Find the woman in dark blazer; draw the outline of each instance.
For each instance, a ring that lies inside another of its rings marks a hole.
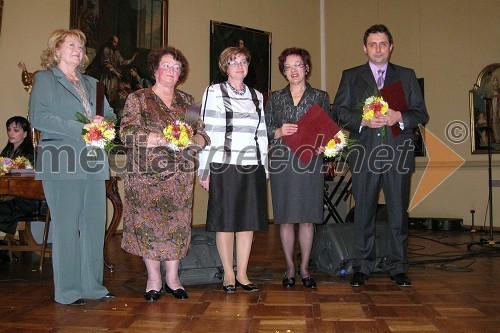
[[[271,147],[269,154],[271,187],[274,218],[274,223],[280,225],[280,237],[286,264],[286,269],[282,283],[285,288],[290,288],[295,286],[296,269],[294,259],[295,240],[298,238],[301,256],[298,271],[303,284],[307,288],[316,288],[316,282],[311,276],[309,270],[309,262],[314,236],[314,225],[323,223],[323,212],[324,176],[322,171],[324,147],[319,147],[315,155],[308,164],[304,164],[290,149],[282,138],[294,134],[298,131],[297,123],[315,103],[329,113],[329,97],[327,92],[314,88],[307,82],[312,69],[311,55],[306,49],[292,47],[283,50],[278,58],[280,72],[288,82],[287,86],[271,94],[266,105],[265,113],[268,137]],[[294,231],[298,224],[298,232]]]
[[[109,179],[108,159],[104,152],[89,158],[86,144],[82,137],[82,129],[88,129],[88,125],[77,121],[76,116],[77,112],[85,114],[96,121],[102,120],[102,116],[96,116],[96,79],[82,74],[82,70],[88,61],[85,52],[86,36],[79,30],[60,30],[53,31],[48,41],[48,46],[41,56],[43,70],[36,73],[30,99],[30,117],[33,127],[41,131],[41,141],[38,150],[36,166],[36,179],[42,180],[45,195],[51,212],[53,240],[52,249],[52,257],[56,302],[63,304],[84,305],[86,299],[115,298],[103,285],[103,248],[106,219],[106,211],[105,180]],[[103,103],[104,115],[107,119],[115,116],[105,97]]]

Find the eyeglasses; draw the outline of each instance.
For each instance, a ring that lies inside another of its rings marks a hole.
[[[305,67],[305,65],[304,63],[296,62],[296,63],[292,65],[286,64],[284,66],[284,72],[289,71],[293,68],[297,70]]]
[[[244,66],[248,66],[249,64],[250,63],[246,60],[240,60],[242,61],[237,62],[239,61],[229,61],[228,64],[230,66],[236,67],[240,65],[244,67]]]
[[[163,62],[159,64],[159,67],[166,70],[173,69],[173,71],[178,72],[182,71],[181,70],[181,66],[176,64],[174,65],[171,64],[167,62]]]

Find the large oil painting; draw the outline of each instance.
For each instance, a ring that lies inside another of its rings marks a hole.
[[[147,68],[147,56],[150,51],[167,45],[168,27],[167,21],[168,15],[168,0],[71,0],[70,12],[70,27],[82,30],[87,37],[86,52],[90,62],[86,69],[86,74],[94,77],[104,84],[107,100],[117,116],[117,124],[119,124],[127,96],[133,91],[143,88],[151,87],[154,83],[154,79]]]

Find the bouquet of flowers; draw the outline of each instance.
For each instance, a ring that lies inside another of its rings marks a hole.
[[[343,151],[343,149],[347,147],[348,143],[348,141],[346,137],[342,131],[339,131],[327,144],[325,148],[324,155],[324,156],[328,158],[332,158],[336,156]]]
[[[7,173],[11,172],[12,169],[33,169],[33,167],[29,159],[23,156],[16,157],[18,158],[13,159],[6,157],[0,157],[0,175],[4,175]]]
[[[5,157],[0,157],[0,175],[5,175],[5,174],[10,172],[10,171],[14,166],[14,162],[12,159]]]
[[[33,169],[33,167],[29,159],[23,156],[18,156],[18,157],[14,159],[14,169]]]
[[[187,147],[192,143],[192,138],[194,133],[192,127],[186,123],[180,120],[176,120],[167,126],[163,131],[163,133],[167,141],[167,146],[171,149],[175,151],[181,151]]]
[[[385,102],[381,96],[371,96],[366,99],[363,108],[363,114],[362,118],[368,120],[379,117],[386,114],[389,106],[387,102]],[[387,131],[387,127],[383,126],[380,130],[382,135],[382,139],[386,138]]]
[[[76,115],[78,121],[85,124],[92,124],[88,130],[84,129],[82,130],[82,134],[87,145],[87,147],[92,147],[93,149],[89,152],[87,156],[97,156],[95,149],[96,148],[104,149],[107,154],[114,146],[113,140],[115,139],[116,135],[115,127],[114,122],[110,121],[104,120],[100,122],[95,122],[90,119],[86,116],[78,112]]]

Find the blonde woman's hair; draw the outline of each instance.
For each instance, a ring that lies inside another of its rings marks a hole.
[[[58,66],[60,59],[57,51],[66,38],[66,37],[71,36],[78,38],[83,47],[83,57],[81,62],[78,68],[82,72],[84,71],[88,63],[88,58],[85,51],[86,37],[82,31],[78,29],[67,30],[63,29],[58,29],[53,32],[50,36],[47,44],[47,48],[42,52],[41,59],[41,67],[44,69],[50,69]]]
[[[244,55],[249,64],[251,60],[251,56],[249,51],[246,47],[242,46],[238,46],[240,47],[229,47],[223,50],[220,55],[219,58],[219,63],[218,61],[219,68],[222,74],[227,76],[227,69],[229,61],[234,60],[238,54]]]

